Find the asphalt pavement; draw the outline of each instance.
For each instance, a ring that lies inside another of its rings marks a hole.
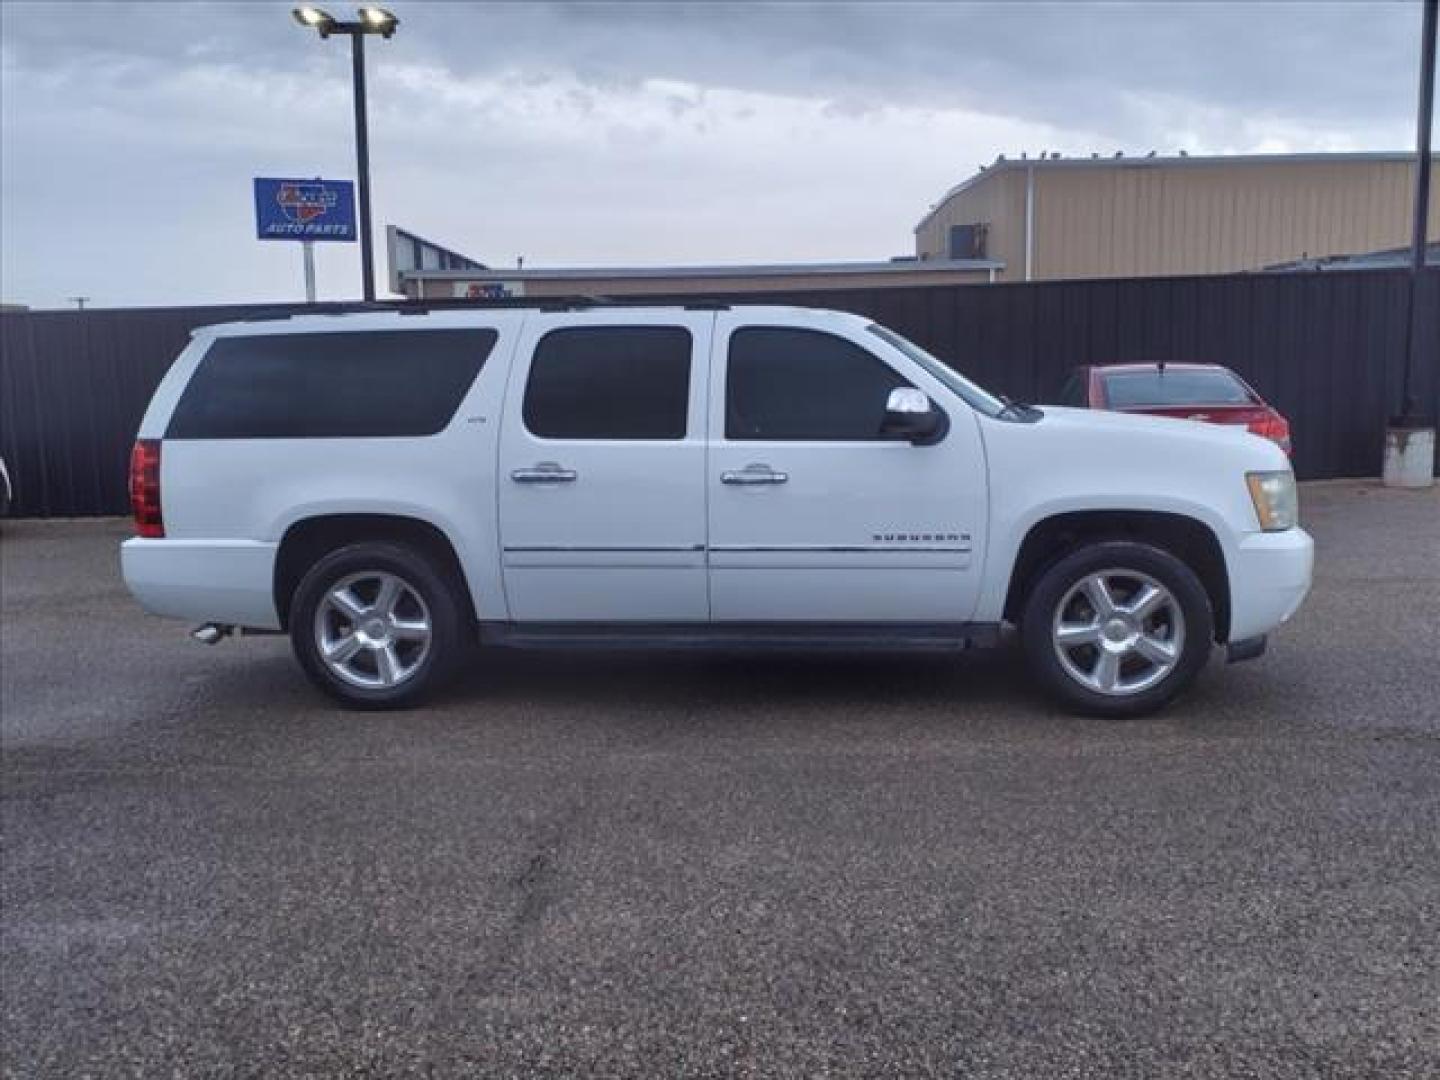
[[[1320,547],[1316,592],[1260,661],[1226,667],[1218,653],[1192,693],[1158,717],[1117,723],[1066,717],[1028,685],[1014,648],[962,656],[480,654],[455,690],[421,712],[358,715],[332,707],[305,683],[282,638],[243,638],[210,649],[188,640],[185,626],[143,615],[119,582],[116,545],[130,530],[121,522],[10,522],[0,525],[0,1052],[4,1076],[547,1076],[1400,1077],[1440,1075],[1440,492],[1404,493],[1351,483],[1305,486],[1303,514]]]

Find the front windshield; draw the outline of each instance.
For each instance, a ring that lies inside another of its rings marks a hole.
[[[1001,400],[962,376],[937,358],[892,330],[877,324],[871,324],[866,328],[873,334],[899,350],[974,408],[991,417],[995,417],[1005,410],[1005,403]]]

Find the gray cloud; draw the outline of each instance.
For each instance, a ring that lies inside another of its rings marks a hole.
[[[1093,126],[1094,112],[1121,110],[1134,95],[1155,95],[1326,123],[1384,121],[1412,102],[1419,5],[1405,0],[1326,3],[1152,2],[1144,3],[610,3],[392,3],[405,22],[393,50],[470,74],[507,70],[564,71],[603,88],[655,76],[747,90],[839,97],[856,106],[894,100],[938,102],[1051,124]],[[40,65],[63,65],[115,53],[162,63],[203,61],[236,63],[263,70],[291,70],[311,46],[285,17],[290,4],[10,4],[6,5],[6,43]],[[343,17],[349,5],[330,5]]]
[[[534,261],[710,261],[727,258],[875,257],[907,249],[910,226],[934,197],[995,153],[1294,148],[1396,148],[1411,138],[1419,14],[1418,3],[876,4],[439,4],[395,1],[401,32],[371,48],[378,218],[408,223],[494,260],[522,250]],[[71,288],[154,302],[276,295],[272,280],[291,278],[292,253],[252,242],[242,248],[247,177],[272,170],[351,174],[347,50],[290,24],[287,4],[8,4],[0,5],[3,58],[3,287],[6,297],[56,303]],[[75,251],[127,265],[125,279],[76,284]],[[333,293],[349,291],[353,253],[326,251],[321,274]],[[175,267],[198,257],[207,273],[176,275]],[[199,226],[226,244],[197,240]]]

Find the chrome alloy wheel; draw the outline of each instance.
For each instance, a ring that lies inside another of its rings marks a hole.
[[[1129,696],[1146,690],[1164,680],[1178,665],[1184,646],[1185,622],[1179,602],[1164,585],[1148,575],[1131,570],[1113,569],[1089,574],[1070,588],[1056,607],[1052,627],[1052,639],[1056,655],[1067,674],[1087,689],[1109,696]]]
[[[313,633],[320,658],[335,675],[345,682],[364,689],[386,689],[404,682],[414,675],[430,652],[432,637],[431,613],[417,590],[400,576],[387,571],[366,571],[347,575],[326,592],[316,610]]]

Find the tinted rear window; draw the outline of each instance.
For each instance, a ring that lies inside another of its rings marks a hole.
[[[165,437],[175,439],[415,436],[433,435],[447,426],[498,338],[494,329],[467,329],[258,335],[217,338],[200,362],[172,417]]]
[[[1106,374],[1102,377],[1107,404],[1113,408],[1209,405],[1247,405],[1253,403],[1252,395],[1235,376],[1225,371],[1186,371],[1173,370],[1164,372],[1131,372]]]

